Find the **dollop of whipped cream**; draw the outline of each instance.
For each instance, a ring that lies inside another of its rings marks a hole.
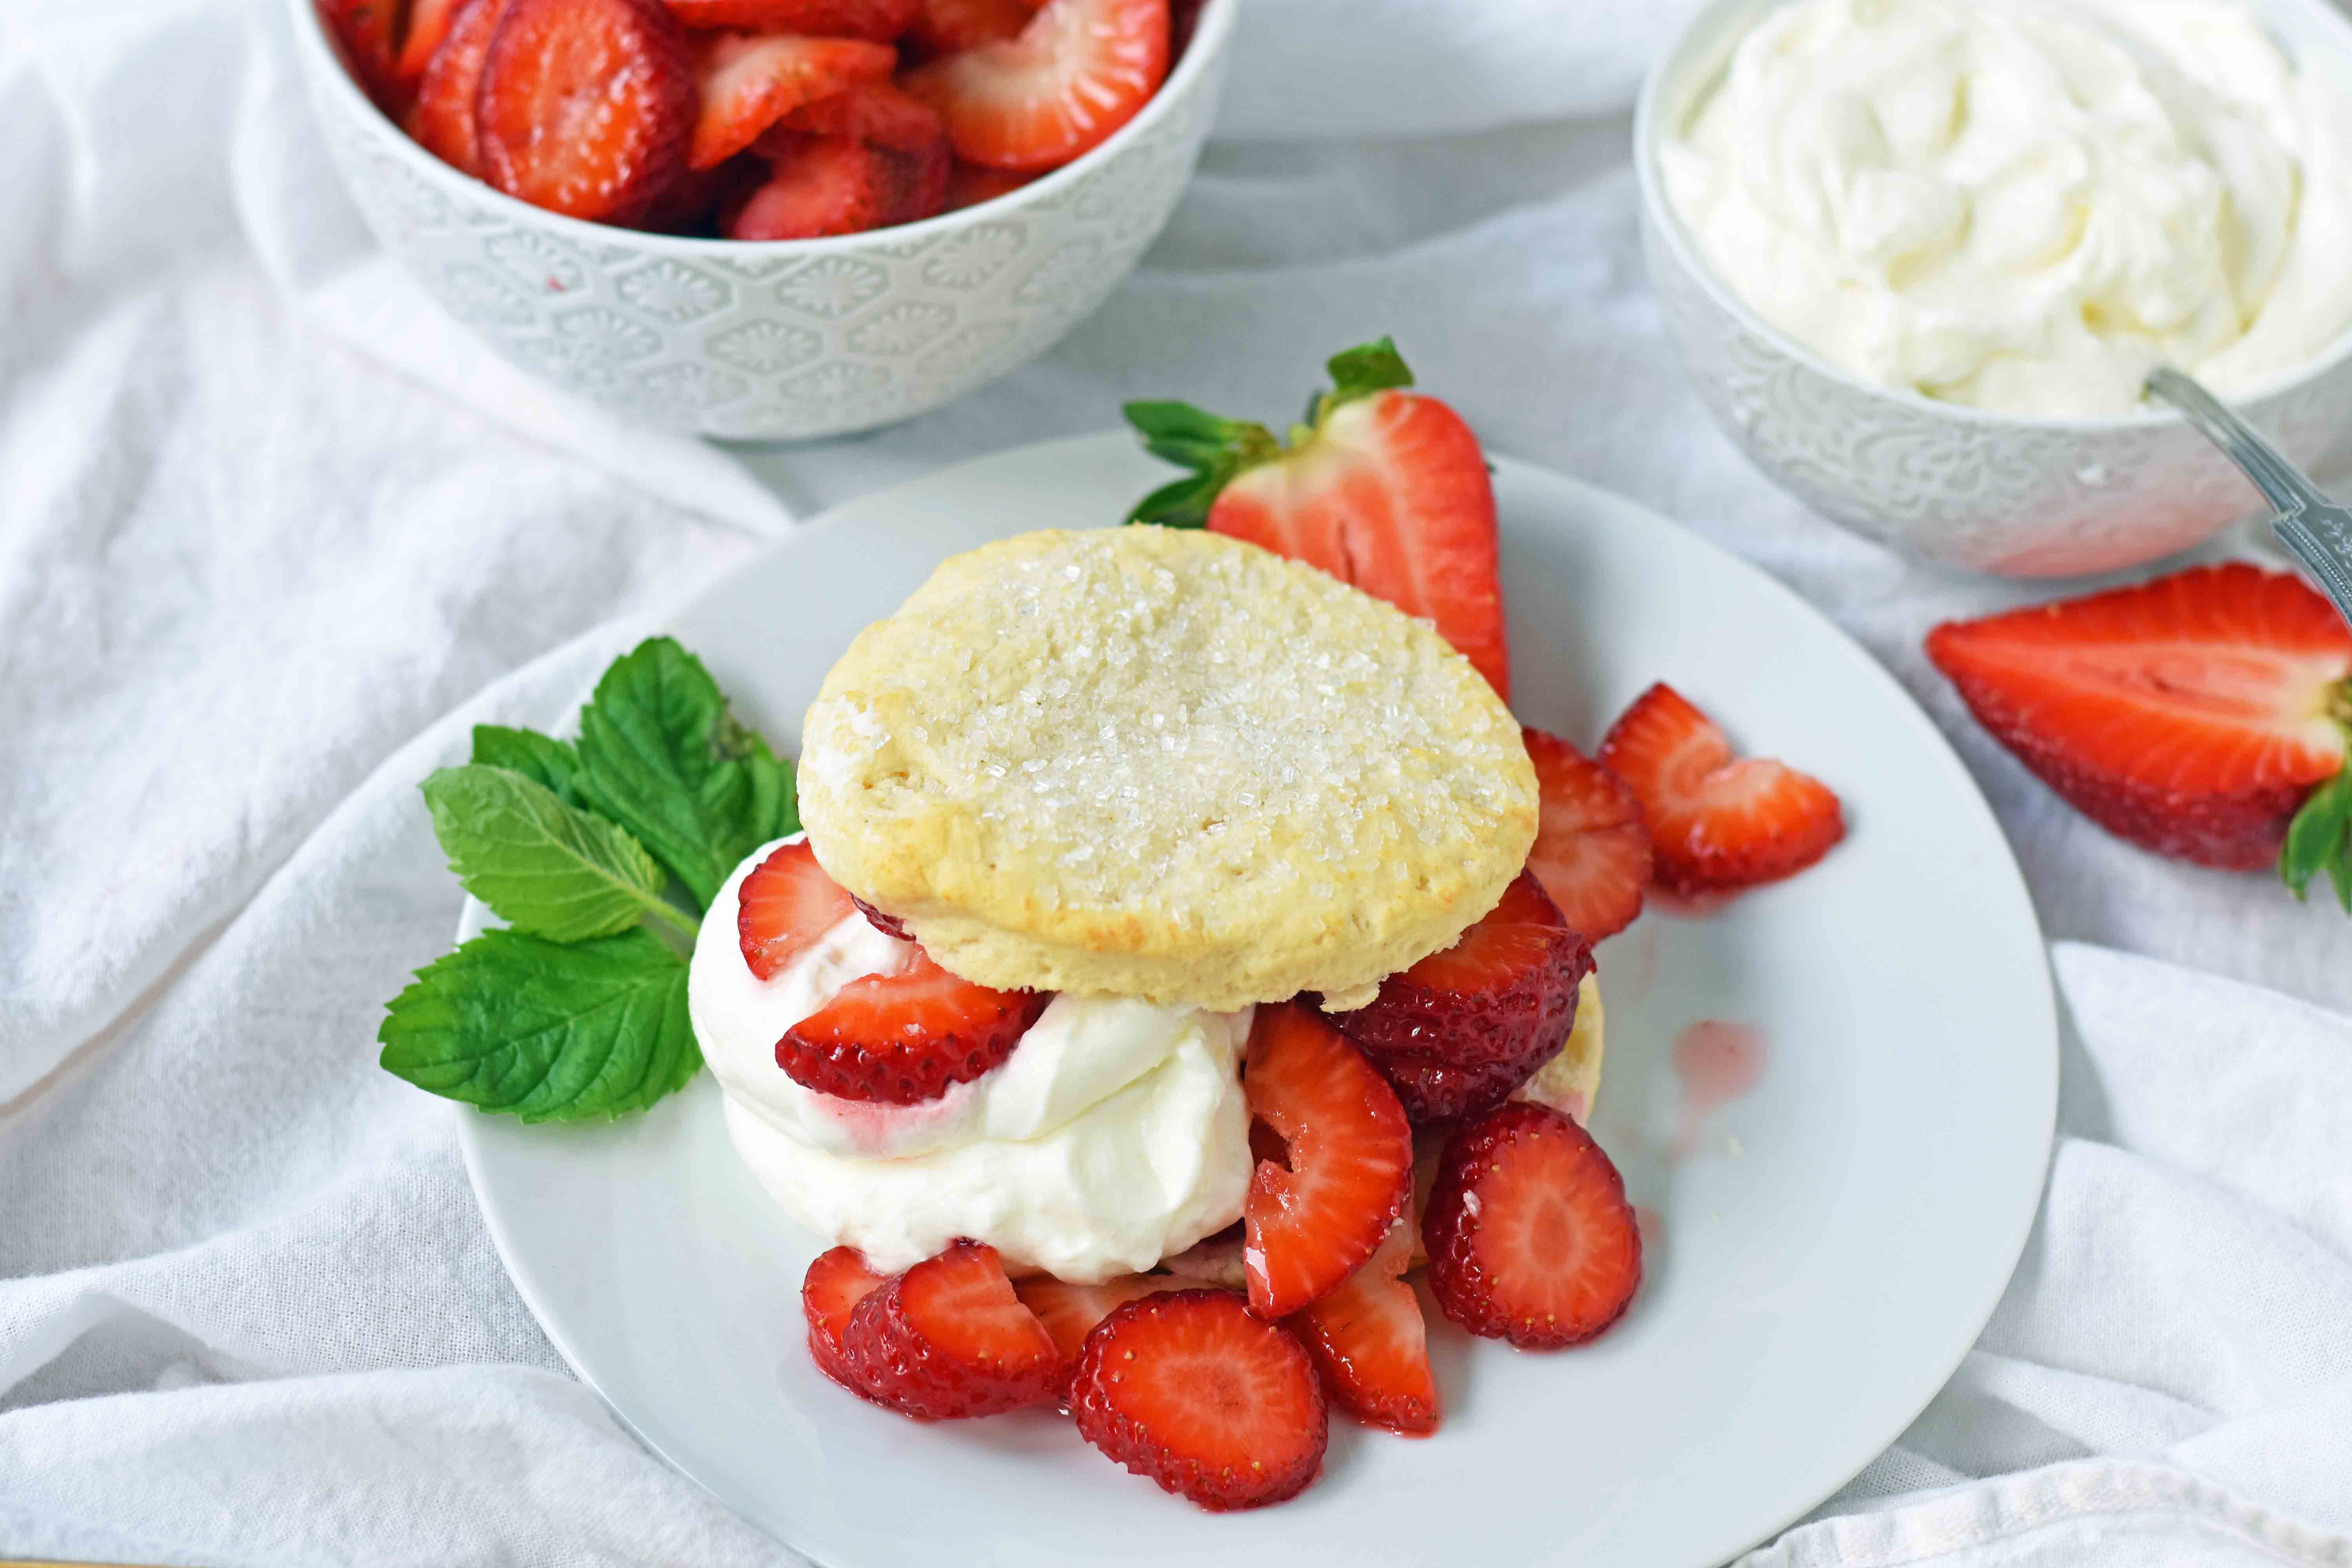
[[[2315,73],[2299,73],[2249,14],[2214,0],[2084,0],[2021,5],[1997,0],[1802,0],[1768,15],[1734,51],[1725,75],[1660,150],[1667,199],[1718,275],[1769,321],[1863,380],[2029,418],[2112,418],[2139,409],[2147,372],[2169,363],[2229,395],[2252,392],[2311,363],[2352,320],[2352,95]]]
[[[1003,1064],[934,1100],[904,1106],[839,1099],[805,1089],[776,1065],[775,1042],[853,978],[902,969],[916,950],[853,914],[768,982],[755,977],[740,954],[737,907],[742,879],[786,838],[754,850],[714,898],[698,933],[688,973],[688,1010],[704,1054],[726,1096],[726,1122],[740,1156],[787,1214],[821,1237],[859,1248],[877,1269],[902,1270],[962,1237],[989,1242],[1009,1259],[1084,1283],[1146,1268],[1238,1218],[1253,1167],[1238,1064],[1252,1015],[1158,1005],[1131,998],[1057,994]]]

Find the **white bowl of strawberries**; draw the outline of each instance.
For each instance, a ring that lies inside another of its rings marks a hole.
[[[506,359],[636,422],[730,438],[805,438],[872,428],[932,409],[1012,371],[1048,348],[1109,294],[1169,217],[1208,133],[1234,19],[1231,0],[290,0],[304,76],[332,159],[372,229],[433,297]]]

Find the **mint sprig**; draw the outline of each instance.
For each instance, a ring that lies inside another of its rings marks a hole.
[[[792,768],[735,719],[703,666],[671,638],[648,639],[609,667],[583,714],[576,745],[524,729],[477,726],[470,764],[436,771],[421,786],[439,839],[460,882],[505,922],[426,966],[390,1005],[379,1030],[383,1068],[435,1094],[531,1121],[605,1119],[642,1110],[689,1082],[702,1062],[686,1007],[688,963],[679,948],[697,935],[698,916],[746,853],[798,829]],[[680,887],[691,909],[672,901]]]
[[[566,943],[620,932],[649,915],[691,937],[697,926],[662,896],[667,876],[633,836],[610,820],[565,803],[545,784],[511,769],[478,763],[437,771],[421,785],[451,869],[468,891],[515,930]]]
[[[733,720],[715,682],[698,660],[671,638],[651,638],[609,668],[581,716],[579,788],[587,804],[633,834],[687,887],[699,908],[709,902],[741,858],[759,844],[798,829],[793,774],[761,738]]]
[[[611,1118],[646,1108],[691,1079],[702,1059],[687,1012],[687,963],[680,954],[641,928],[568,945],[508,930],[487,931],[417,973],[415,980],[391,1003],[379,1034],[383,1068],[430,1092],[530,1121]]]

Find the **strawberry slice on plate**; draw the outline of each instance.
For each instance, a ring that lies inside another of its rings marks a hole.
[[[869,975],[848,982],[822,1008],[792,1026],[775,1047],[778,1065],[797,1082],[816,1092],[861,1101],[909,1104],[938,1098],[954,1084],[971,1081],[1004,1061],[1051,1000],[1048,993],[1001,991],[967,982],[939,965],[918,948],[908,967],[896,973]]]
[[[482,176],[476,122],[478,93],[491,40],[505,9],[506,0],[467,0],[453,16],[420,72],[404,126],[414,141],[451,166],[476,178]]]
[[[855,900],[824,872],[805,838],[779,847],[745,878],[738,891],[739,945],[749,968],[758,979],[772,980],[828,931],[858,910]]]
[[[1520,873],[1494,908],[1454,943],[1383,981],[1372,1003],[1334,1017],[1337,1025],[1390,1079],[1414,1123],[1446,1122],[1500,1103],[1556,1053],[1574,1025],[1580,984],[1593,965],[1590,945],[1567,922],[1531,871]]]
[[[1328,1408],[1313,1364],[1297,1340],[1280,1327],[1258,1318],[1232,1292],[1207,1288],[1155,1294],[1116,1309],[1087,1337],[1071,1380],[1070,1405],[1080,1436],[1117,1463],[1211,1511],[1234,1510],[1280,1502],[1304,1489],[1320,1472],[1328,1436]]]
[[[887,45],[853,38],[716,33],[696,36],[691,55],[699,106],[688,158],[690,168],[707,169],[751,146],[770,128],[793,110],[861,84],[886,81],[897,60]]]
[[[1426,1326],[1418,1297],[1402,1277],[1414,1249],[1416,1232],[1410,1211],[1400,1216],[1381,1247],[1340,1287],[1285,1321],[1313,1357],[1331,1401],[1360,1421],[1408,1436],[1425,1436],[1438,1429],[1441,1402],[1427,1352]]]
[[[1548,1107],[1516,1101],[1489,1112],[1457,1133],[1443,1155],[1423,1226],[1432,1290],[1445,1315],[1475,1335],[1507,1340],[1523,1349],[1558,1348],[1592,1339],[1622,1316],[1641,1281],[1641,1236],[1617,1170],[1588,1133],[1567,1116]]]
[[[1141,109],[1163,81],[1170,61],[1170,16],[1167,0],[1049,0],[1015,36],[948,55],[908,74],[903,85],[941,113],[958,158],[966,163],[1014,171],[1040,171],[1063,165],[1107,140]]]
[[[1045,1274],[1015,1282],[1016,1294],[1042,1322],[1055,1344],[1061,1368],[1056,1388],[1065,1394],[1085,1339],[1110,1312],[1130,1301],[1164,1291],[1199,1288],[1197,1281],[1161,1275],[1128,1275],[1094,1284],[1069,1283]]]
[[[1408,1197],[1412,1157],[1408,1121],[1393,1089],[1358,1049],[1315,1014],[1297,1005],[1259,1006],[1253,1021],[1244,1085],[1252,1114],[1283,1141],[1287,1163],[1262,1158],[1256,1165],[1244,1205],[1244,1268],[1251,1310],[1270,1320],[1286,1316],[1337,1288],[1377,1249]]]
[[[875,1289],[855,1305],[843,1336],[845,1362],[862,1390],[880,1403],[920,1419],[954,1419],[997,1414],[1037,1404],[1052,1396],[1062,1373],[1062,1359],[1047,1329],[1019,1299],[994,1247],[962,1240]]]
[[[2130,587],[1934,628],[1925,646],[1980,723],[2061,796],[2111,832],[2154,852],[2223,868],[2253,868],[2273,861],[2307,800],[2314,853],[2288,868],[2291,883],[2327,866],[2352,906],[2352,863],[2346,855],[2341,787],[2314,791],[2342,773],[2352,712],[2352,633],[2324,597],[2294,576],[2236,563],[2191,568]]]
[[[848,1247],[835,1247],[814,1259],[804,1277],[803,1300],[811,1358],[827,1377],[864,1397],[873,1397],[850,1370],[844,1340],[851,1316],[857,1304],[889,1279],[869,1269],[862,1254]]]
[[[1124,412],[1153,454],[1196,472],[1146,497],[1128,521],[1208,528],[1316,567],[1433,625],[1508,700],[1508,678],[1496,504],[1484,455],[1473,432],[1448,405],[1409,389],[1413,377],[1389,339],[1384,338],[1335,355],[1328,363],[1335,386],[1316,399],[1307,424],[1293,428],[1287,447],[1260,424],[1220,418],[1181,403],[1130,402]]]
[[[1845,835],[1843,809],[1836,795],[1818,780],[1774,759],[1736,757],[1728,739],[1711,718],[1663,681],[1645,690],[1612,727],[1601,749],[1601,760],[1624,781],[1639,801],[1653,844],[1656,879],[1667,889],[1684,896],[1728,891],[1787,878],[1822,859]]]
[[[562,215],[625,226],[640,217],[682,169],[697,118],[696,79],[686,33],[658,0],[509,0],[490,41],[477,99],[477,131],[484,178],[506,194]]]
[[[1613,772],[1555,736],[1528,727],[1522,735],[1537,775],[1540,804],[1539,826],[1528,866],[1569,923],[1592,944],[1627,927],[1639,915],[1653,872],[1653,849],[1639,800]]]
[[[699,29],[730,28],[748,31],[888,42],[904,33],[914,21],[919,0],[667,0],[671,11],[686,27]]]

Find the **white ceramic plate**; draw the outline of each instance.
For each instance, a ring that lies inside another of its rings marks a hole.
[[[1789,757],[1832,784],[1845,801],[1852,834],[1823,865],[1701,921],[1654,911],[1601,949],[1609,1063],[1592,1124],[1647,1217],[1646,1281],[1627,1318],[1590,1347],[1536,1355],[1433,1328],[1444,1428],[1423,1442],[1335,1424],[1325,1479],[1291,1504],[1242,1515],[1209,1516],[1109,1465],[1050,1413],[922,1426],[866,1405],[825,1383],[806,1357],[797,1289],[818,1242],[786,1221],[734,1160],[709,1075],[645,1118],[604,1128],[528,1127],[467,1112],[463,1139],[477,1193],[506,1265],[557,1348],[648,1445],[737,1510],[830,1568],[1122,1564],[1707,1564],[1767,1536],[1827,1496],[1899,1434],[1946,1379],[1990,1312],[2021,1248],[2047,1163],[2057,1079],[2054,1006],[2035,915],[1996,822],[1951,751],[1894,680],[1816,612],[1758,571],[1649,511],[1528,464],[1496,462],[1515,688],[1523,718],[1585,744],[1652,679],[1670,679],[1752,749]],[[1115,435],[1014,450],[843,506],[680,613],[671,628],[779,748],[796,749],[798,719],[854,632],[889,611],[947,554],[1039,526],[1105,526],[1167,472]],[[1754,1026],[1767,1046],[1761,1081],[1709,1119],[1691,1152],[1675,1159],[1677,1032],[1711,1017]]]

